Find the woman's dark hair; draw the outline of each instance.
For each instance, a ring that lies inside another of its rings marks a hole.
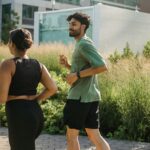
[[[17,50],[22,51],[26,50],[30,48],[33,42],[32,39],[31,33],[26,29],[16,29],[11,31],[10,32],[10,38],[9,40],[13,42],[15,45],[17,49]]]
[[[89,16],[86,14],[78,12],[75,13],[67,17],[67,21],[69,21],[73,18],[80,22],[82,24],[86,25],[85,31],[85,33],[88,28],[90,24],[90,16]]]

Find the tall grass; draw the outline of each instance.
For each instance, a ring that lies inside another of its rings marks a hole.
[[[141,56],[141,57],[132,58],[128,59],[120,59],[115,63],[110,63],[108,59],[108,71],[100,75],[98,79],[101,93],[102,95],[102,100],[100,103],[100,110],[101,132],[109,137],[113,137],[117,138],[134,140],[145,141],[150,141],[150,78],[150,59],[147,59]],[[54,44],[41,45],[39,46],[33,45],[31,49],[28,52],[30,57],[38,59],[41,63],[45,64],[49,71],[53,71],[55,72],[53,76],[56,80],[60,90],[59,94],[54,97],[54,100],[58,100],[51,103],[47,102],[48,103],[42,105],[45,115],[45,120],[46,124],[45,128],[50,132],[55,133],[56,130],[57,134],[60,128],[61,133],[63,129],[62,120],[62,113],[59,111],[63,109],[64,100],[67,93],[68,86],[61,77],[61,75],[66,73],[59,64],[59,55],[63,54],[71,58],[72,48],[73,50],[73,45],[66,46],[61,44],[56,43]],[[0,60],[5,59],[11,57],[8,50],[7,46],[3,45],[4,46],[0,46]],[[0,106],[0,119],[6,122],[6,119],[3,113],[4,110],[2,106]],[[59,101],[61,106],[55,107],[53,106],[51,110],[47,107],[49,103],[50,107],[54,103],[59,106]],[[50,112],[55,110],[55,115]],[[53,120],[49,119],[49,114]],[[58,114],[56,115],[57,110]]]
[[[59,64],[59,55],[63,55],[70,56],[71,53],[73,48],[73,45],[71,44],[67,46],[64,45],[60,43],[56,43],[52,44],[45,44],[38,46],[37,45],[33,45],[27,52],[27,53],[29,56],[29,57],[38,59],[39,61],[45,65],[51,71],[57,71],[55,72],[60,73],[61,69],[62,69],[60,65]],[[0,61],[4,59],[10,58],[13,57],[10,53],[7,45],[4,45],[0,46]]]
[[[150,134],[149,136],[150,130],[150,61],[143,58],[137,59],[128,59],[119,61],[119,63],[115,64],[109,64],[109,71],[105,74],[101,76],[99,80],[100,82],[100,86],[103,99],[101,103],[101,123],[102,131],[109,136],[114,136],[118,138],[122,138],[134,140],[141,140],[150,141]]]

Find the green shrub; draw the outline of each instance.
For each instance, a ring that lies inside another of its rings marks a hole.
[[[63,114],[64,102],[61,102],[63,101],[56,99],[58,100],[48,100],[42,104],[41,105],[42,109],[44,113],[44,119],[45,117],[44,126],[44,130],[48,132],[48,133],[55,134],[53,133],[58,134],[58,133],[61,134],[65,132],[65,127],[63,121]]]
[[[133,51],[131,50],[129,45],[127,42],[125,49],[124,47],[123,52],[121,55],[117,50],[112,54],[110,54],[110,56],[108,58],[109,61],[114,64],[116,63],[123,58],[124,59],[129,59],[133,57],[134,55]],[[137,53],[135,56],[135,58],[137,58],[139,54]]]
[[[114,52],[114,53],[109,56],[109,58],[108,58],[111,63],[117,63],[121,58],[121,56],[117,50]]]
[[[99,76],[99,83],[102,96],[102,100],[100,104],[101,132],[109,137],[113,137],[121,139],[127,139],[132,140],[145,141],[150,142],[150,135],[149,137],[150,129],[150,80],[149,75],[150,77],[150,71],[144,69],[145,67],[137,60],[127,60],[125,59],[116,64],[109,64],[109,72]]]
[[[149,137],[150,129],[150,77],[150,64],[148,59],[143,59],[143,57],[139,57],[139,59],[131,59],[134,55],[128,46],[125,47],[123,54],[119,54],[117,51],[109,57],[109,61],[113,63],[108,63],[108,72],[100,75],[98,79],[101,93],[102,97],[102,101],[100,103],[100,123],[101,125],[100,130],[105,136],[113,138],[126,139],[150,142],[150,135]],[[63,114],[63,108],[66,101],[67,94],[69,89],[69,85],[65,82],[65,78],[68,71],[60,66],[58,60],[59,57],[57,53],[49,53],[49,46],[47,46],[47,53],[30,54],[32,55],[46,65],[52,76],[56,82],[59,90],[59,92],[55,95],[40,104],[44,112],[45,119],[44,130],[49,133],[65,133],[65,128],[62,118]],[[4,105],[0,105],[0,121],[3,126],[7,126],[7,124],[5,112]],[[38,87],[38,92],[42,90],[42,86],[40,83]],[[43,47],[38,49],[38,52],[42,52]],[[0,56],[1,59],[4,56],[8,56],[5,54]]]
[[[134,75],[128,82],[127,80],[127,84],[121,88],[121,96],[120,94],[121,102],[121,107],[123,119],[123,125],[126,129],[124,134],[126,138],[133,140],[137,140],[144,141],[144,140],[149,141],[150,139],[149,135],[150,131],[150,100],[150,78],[149,80],[146,76]]]
[[[132,50],[131,50],[128,42],[127,41],[126,46],[123,50],[123,53],[121,57],[123,58],[127,58],[128,59],[134,56],[134,54]]]
[[[148,41],[146,45],[144,47],[143,53],[144,57],[149,58],[150,58],[150,41]]]
[[[5,106],[4,105],[0,105],[0,126],[7,126],[7,121],[5,111]]]
[[[106,134],[109,138],[108,133],[112,133],[118,129],[121,123],[122,119],[122,114],[121,114],[119,106],[117,102],[112,100],[108,98],[109,99],[102,100],[100,103],[100,129],[105,136]]]
[[[99,76],[99,82],[102,99],[100,103],[100,125],[101,123],[100,129],[103,134],[109,137],[110,137],[111,134],[113,137],[114,131],[116,131],[118,129],[122,121],[122,115],[120,110],[120,106],[118,102],[119,95],[118,90],[121,87],[117,84],[117,80],[120,80],[118,79],[117,78],[117,74],[115,74],[116,69],[111,69],[109,73],[106,73]],[[111,67],[114,68],[115,66]],[[120,83],[119,81],[118,83]]]

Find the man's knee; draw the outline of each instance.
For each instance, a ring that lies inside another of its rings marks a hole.
[[[67,136],[67,141],[71,141],[69,142],[73,141],[76,141],[78,137],[78,135],[67,134],[66,138]]]
[[[78,139],[78,137],[79,131],[75,129],[67,129],[67,135],[66,133],[67,141],[74,141]]]
[[[94,130],[90,129],[86,129],[87,134],[89,139],[93,142],[94,142],[94,143],[99,141],[100,139],[100,134],[99,130],[95,129],[96,130],[92,129]]]
[[[88,134],[88,137],[90,141],[94,142],[99,140],[99,137],[95,136],[97,135],[92,134]]]

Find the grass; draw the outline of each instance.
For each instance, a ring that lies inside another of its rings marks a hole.
[[[136,57],[138,58],[134,58],[126,59],[122,58],[115,63],[110,63],[108,59],[106,59],[108,67],[108,72],[102,73],[98,78],[102,99],[100,103],[100,111],[101,131],[109,137],[113,137],[122,139],[126,139],[142,141],[146,141],[150,142],[150,135],[149,137],[150,129],[150,59],[147,59],[141,56]],[[45,64],[49,71],[53,71],[57,74],[54,77],[57,81],[62,92],[54,98],[61,102],[65,99],[64,97],[67,93],[67,86],[59,74],[66,74],[66,73],[59,64],[59,55],[63,54],[69,57],[70,61],[73,48],[73,45],[66,46],[58,43],[54,44],[47,44],[38,46],[34,45],[32,47],[28,52],[29,56],[38,59],[41,63]],[[4,45],[0,45],[0,60],[5,59],[11,57],[8,48]],[[55,132],[55,127],[57,122],[57,133],[61,127],[62,131],[62,124],[59,128],[58,117],[60,120],[62,114],[59,115],[60,111],[54,108],[59,114],[52,116],[54,124],[53,132]],[[47,116],[46,124],[52,123],[48,116]],[[48,115],[52,114],[49,109],[45,108],[46,112],[48,111]],[[3,113],[3,108],[0,109]],[[104,55],[108,58],[110,56]],[[63,108],[61,104],[61,111]],[[3,115],[0,118],[4,118]],[[47,103],[46,105],[42,107],[46,107]],[[6,120],[2,119],[3,120],[6,122]]]
[[[70,58],[71,53],[73,48],[73,45],[70,45],[66,46],[62,44],[56,43],[52,44],[44,44],[39,46],[35,45],[32,46],[27,52],[28,56],[32,58],[36,58],[37,59],[47,67],[49,71],[57,71],[55,72],[60,73],[61,69],[61,66],[59,64],[59,55],[63,54],[64,55],[68,56]],[[8,47],[5,45],[1,45],[0,48],[0,61],[4,60],[5,59],[13,57],[10,53]]]
[[[150,137],[148,133],[150,132],[150,75],[150,60],[146,59],[142,57],[137,58],[139,59],[124,59],[120,60],[117,64],[108,64],[109,71],[107,73],[100,75],[99,79],[100,83],[99,83],[103,99],[101,103],[101,112],[102,116],[101,118],[102,126],[102,130],[106,133],[104,134],[113,135],[109,133],[111,130],[116,138],[121,138],[133,140],[145,141],[150,141]],[[107,120],[106,118],[107,115]]]

